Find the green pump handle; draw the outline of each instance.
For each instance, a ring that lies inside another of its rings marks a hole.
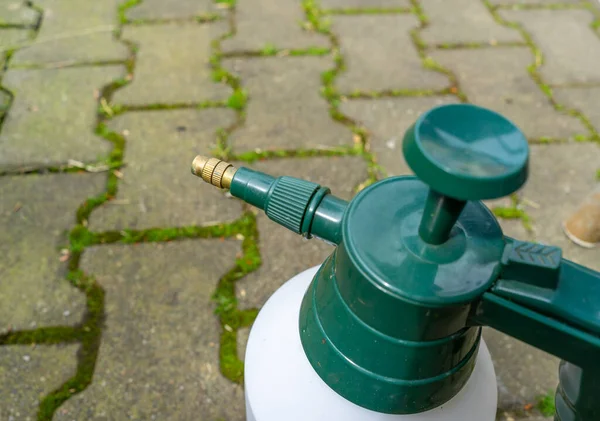
[[[513,123],[493,111],[467,104],[442,105],[423,114],[405,134],[403,148],[406,161],[426,187],[413,177],[398,177],[377,182],[349,202],[334,197],[326,187],[292,177],[274,177],[246,168],[235,169],[229,164],[200,157],[194,161],[192,172],[218,187],[230,188],[231,194],[265,211],[270,219],[305,237],[318,237],[339,247],[316,277],[337,279],[335,291],[327,291],[314,280],[311,299],[307,293],[301,315],[301,335],[307,356],[321,377],[340,394],[366,408],[391,413],[416,413],[438,406],[458,392],[470,374],[468,367],[479,340],[469,329],[487,325],[561,358],[556,403],[556,421],[600,421],[600,274],[563,258],[560,248],[520,241],[503,236],[495,219],[479,201],[505,196],[519,189],[527,179],[529,152],[526,138]],[[352,315],[346,324],[361,319],[353,337],[385,347],[381,338],[392,338],[390,347],[375,364],[347,343],[358,339],[347,339],[344,330],[333,323],[329,331],[318,331],[309,320],[314,312],[324,325],[329,319],[338,322],[346,309]],[[359,385],[404,394],[406,402],[362,397],[366,394],[338,380],[345,375]],[[386,382],[375,375],[367,379],[362,372],[386,365],[419,381]],[[320,362],[338,358],[322,350],[321,335],[325,335],[339,354],[346,347],[355,364],[351,369],[334,360],[325,369]],[[397,351],[416,365],[431,364],[431,379],[425,379],[398,364],[392,354]],[[464,360],[456,365],[432,359],[451,351]],[[399,191],[401,196],[414,195],[414,205],[405,196],[402,211],[394,212],[393,206],[400,206],[401,197],[390,197],[389,191]],[[392,311],[413,324],[399,328]],[[343,305],[328,315],[334,295]],[[392,288],[388,284],[399,276],[407,277]],[[364,362],[360,377],[350,372]],[[396,260],[402,261],[399,268],[387,262]],[[311,343],[311,335],[320,339]],[[370,284],[380,284],[371,291]],[[363,277],[371,281],[361,284]]]

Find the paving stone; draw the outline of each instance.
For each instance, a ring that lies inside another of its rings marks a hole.
[[[242,387],[225,379],[219,372],[218,344],[220,337],[220,326],[215,315],[211,297],[219,278],[229,270],[241,248],[240,241],[199,240],[195,241],[181,241],[164,244],[121,245],[105,246],[86,250],[82,262],[82,269],[94,275],[106,292],[106,321],[93,381],[87,389],[62,405],[53,419],[58,421],[135,419],[142,420],[215,420],[242,421],[244,417],[244,400]]]
[[[0,4],[0,24],[25,25],[31,25],[35,23],[38,17],[37,12],[31,8],[25,5],[25,2],[18,0],[3,0],[2,4]]]
[[[586,129],[577,118],[557,112],[543,93],[531,78],[527,70],[533,59],[529,48],[498,47],[494,48],[446,51],[436,51],[432,55],[439,63],[454,72],[458,79],[462,89],[472,103],[493,109],[515,122],[529,138],[549,137],[554,138],[570,138],[574,135],[587,133]]]
[[[458,102],[454,96],[440,96],[438,97],[362,99],[350,100],[342,103],[340,109],[343,114],[351,118],[369,131],[371,151],[375,154],[378,164],[384,168],[388,176],[396,175],[413,174],[405,161],[402,150],[402,143],[405,132],[417,119],[421,114],[438,105]]]
[[[237,334],[237,348],[238,358],[244,362],[245,354],[249,337],[250,332],[250,328],[241,328],[243,329],[238,329]]]
[[[200,110],[152,111],[127,113],[112,120],[110,128],[119,133],[126,133],[125,167],[116,198],[93,212],[90,219],[90,229],[97,231],[182,226],[203,225],[233,221],[241,215],[241,205],[225,197],[224,193],[204,183],[188,171],[196,154],[210,155],[210,151],[214,148],[216,129],[232,125],[235,116],[232,110],[218,109]]]
[[[289,279],[304,270],[322,263],[333,251],[333,247],[317,239],[307,240],[269,220],[262,212],[258,215],[259,245],[263,265],[256,271],[251,273],[237,282],[238,308],[261,307],[277,288]],[[362,159],[354,157],[283,159],[256,163],[252,168],[277,176],[286,175],[303,178],[329,187],[334,195],[349,200],[354,194],[355,188],[367,178],[366,165]]]
[[[11,60],[11,65],[34,64],[67,64],[77,62],[92,62],[112,60],[123,60],[127,58],[129,53],[126,47],[113,36],[117,21],[117,8],[121,0],[105,0],[101,1],[87,0],[36,0],[35,4],[44,10],[42,24],[33,44],[16,52]]]
[[[430,25],[421,32],[424,41],[430,44],[455,43],[479,43],[502,42],[524,42],[518,30],[505,27],[496,22],[489,11],[482,2],[467,0],[457,0],[450,2],[446,0],[426,0],[421,2],[425,12],[430,21]]]
[[[93,93],[124,74],[124,68],[117,66],[106,67],[30,70],[9,70],[5,75],[2,82],[4,87],[14,93],[14,99],[0,134],[0,168],[21,166],[25,164],[50,164],[65,163],[69,158],[81,161],[94,161],[108,154],[112,145],[94,134],[96,120],[97,100]]]
[[[544,63],[540,70],[543,80],[550,84],[587,83],[600,83],[600,37],[588,26],[594,21],[594,15],[587,10],[529,10],[527,11],[501,11],[501,16],[510,22],[519,22],[532,37],[533,41],[542,51],[544,58]]]
[[[341,45],[341,50],[346,60],[347,70],[339,76],[336,82],[339,89],[343,92],[350,92],[355,90],[368,91],[381,91],[389,89],[442,89],[448,86],[449,82],[445,75],[425,68],[411,39],[409,32],[418,26],[418,21],[416,17],[411,15],[363,15],[361,16],[336,16],[333,20],[333,32],[338,35]]]
[[[76,209],[88,197],[98,195],[103,191],[105,179],[103,175],[77,174],[57,174],[41,176],[33,175],[15,177],[4,176],[0,178],[0,240],[0,278],[0,334],[11,327],[15,330],[28,329],[49,325],[72,325],[79,322],[85,306],[85,297],[64,279],[66,264],[60,262],[59,247],[67,244],[67,232],[74,226]]]
[[[320,76],[322,72],[332,67],[331,59],[319,57],[292,57],[278,58],[233,59],[225,61],[224,66],[239,76],[249,95],[246,121],[244,126],[234,132],[229,140],[235,152],[257,149],[283,148],[287,149],[327,147],[351,144],[353,135],[347,128],[331,119],[329,115],[327,101],[320,95],[321,83]]]
[[[4,55],[7,50],[18,47],[29,39],[29,31],[24,29],[4,28],[0,28],[0,54]]]
[[[45,396],[59,387],[75,375],[77,363],[76,353],[78,345],[58,346],[44,346],[36,345],[35,347],[29,346],[4,346],[0,347],[0,395],[0,419],[15,421],[36,421],[39,403]]]
[[[529,4],[542,5],[564,4],[573,3],[581,3],[581,0],[561,0],[559,3],[555,0],[492,0],[489,2],[493,4],[504,5],[514,5],[518,7],[518,5],[531,5]]]
[[[133,20],[171,19],[198,16],[215,13],[218,9],[215,8],[215,2],[211,0],[172,0],[168,1],[160,0],[144,0],[143,2],[127,10],[126,15],[128,19]]]
[[[135,27],[127,27],[124,31],[122,37],[139,45],[133,82],[117,91],[114,96],[114,103],[133,105],[178,103],[226,100],[232,91],[226,84],[213,82],[209,61],[211,53],[210,45],[212,40],[227,32],[224,22],[206,24],[184,24],[176,23]]]
[[[585,266],[600,270],[600,249],[585,249],[575,245],[567,239],[562,230],[562,222],[575,211],[580,204],[594,189],[597,185],[596,173],[600,159],[600,146],[590,143],[571,143],[573,144],[539,145],[532,145],[531,149],[530,168],[529,180],[520,193],[521,196],[536,204],[525,207],[526,212],[531,216],[534,233],[524,240],[536,241],[547,244],[555,245],[563,249],[563,256]]]
[[[295,2],[289,3],[276,0],[245,0],[237,3],[236,8],[236,33],[232,38],[224,40],[221,44],[223,51],[239,50],[250,51],[259,51],[268,46],[274,46],[278,48],[293,49],[307,48],[312,46],[329,47],[328,38],[315,32],[310,32],[302,29],[302,22],[306,20],[301,2]]]
[[[522,410],[526,404],[536,404],[540,396],[555,390],[558,384],[558,368],[559,360],[555,357],[493,329],[484,328],[483,336],[492,356],[497,377],[498,391],[498,409],[505,411]]]
[[[321,0],[320,5],[322,9],[374,9],[379,8],[383,9],[402,8],[410,8],[411,4],[409,0]]]
[[[553,91],[554,96],[558,103],[567,107],[575,109],[579,111],[585,116],[586,116],[595,129],[600,132],[600,87],[582,87],[580,88],[554,88]]]

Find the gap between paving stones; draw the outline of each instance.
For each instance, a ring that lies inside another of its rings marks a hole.
[[[590,135],[586,136],[576,136],[575,141],[591,141],[600,143],[600,135],[595,129],[589,120],[583,113],[578,110],[568,108],[558,103],[554,97],[551,87],[544,81],[539,72],[539,68],[544,64],[544,57],[542,52],[533,41],[531,35],[519,24],[504,20],[498,13],[499,7],[494,5],[488,0],[482,0],[484,4],[498,23],[507,27],[517,29],[521,34],[527,45],[531,50],[534,57],[534,61],[527,69],[531,77],[541,90],[545,94],[556,111],[578,118],[587,129]],[[538,139],[530,139],[530,143],[541,143],[564,142],[566,139],[550,138],[540,138]],[[595,10],[595,6],[589,2],[584,2],[579,5],[572,5],[587,9],[598,18],[598,14]],[[552,5],[547,5],[544,7],[538,7],[546,9],[548,8],[552,9]],[[571,8],[573,7],[563,7],[556,10]],[[592,25],[598,21],[596,20]]]

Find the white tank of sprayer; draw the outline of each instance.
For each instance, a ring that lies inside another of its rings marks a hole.
[[[316,373],[305,355],[301,342],[299,330],[299,316],[302,299],[318,269],[314,267],[299,274],[287,282],[273,294],[260,311],[250,333],[245,356],[246,421],[494,421],[496,416],[497,397],[496,378],[490,354],[482,338],[472,375],[461,391],[445,404],[426,412],[408,415],[384,414],[365,409],[345,399],[330,388]]]

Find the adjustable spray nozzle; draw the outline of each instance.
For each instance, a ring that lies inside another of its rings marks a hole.
[[[297,178],[285,176],[276,178],[266,174],[243,167],[237,169],[230,163],[214,158],[209,158],[202,156],[197,156],[192,163],[192,173],[208,183],[220,188],[229,189],[231,194],[260,209],[264,210],[267,216],[272,220],[296,233],[309,238],[313,236],[337,245],[341,240],[341,223],[347,202],[330,194],[330,190],[315,183]]]

